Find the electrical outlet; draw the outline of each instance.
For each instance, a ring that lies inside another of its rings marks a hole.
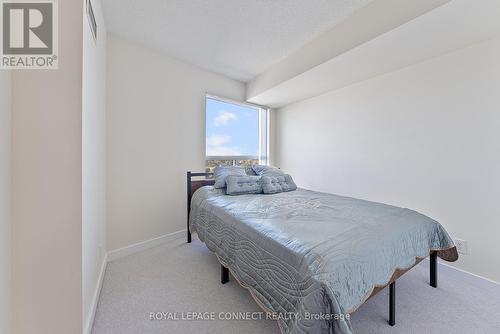
[[[456,247],[459,254],[467,255],[468,253],[468,245],[466,240],[455,238],[454,241]]]

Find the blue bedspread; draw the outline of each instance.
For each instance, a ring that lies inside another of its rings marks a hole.
[[[438,255],[448,261],[454,261],[459,257],[451,239],[439,222],[412,210],[352,198],[300,189],[291,192],[268,195],[251,195],[231,196],[225,195],[223,190],[208,186],[200,188],[193,196],[190,220],[191,228],[231,271],[240,284],[249,289],[255,299],[264,309],[274,312],[283,333],[353,333],[348,314],[356,310],[371,294],[375,287],[386,285],[396,269],[404,269],[413,266],[418,258],[426,258],[431,250],[439,250]]]

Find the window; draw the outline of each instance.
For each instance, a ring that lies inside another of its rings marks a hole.
[[[206,98],[206,171],[211,172],[217,165],[235,165],[242,166],[256,164],[268,164],[268,124],[269,112],[267,108],[207,95]]]

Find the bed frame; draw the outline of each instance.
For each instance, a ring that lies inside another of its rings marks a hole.
[[[192,238],[189,224],[189,220],[191,205],[191,198],[195,191],[201,187],[214,184],[213,173],[199,172],[194,172],[188,171],[187,174],[187,242],[191,243]],[[396,310],[396,280],[424,259],[417,259],[416,263],[410,268],[402,270],[397,269],[387,285],[375,287],[372,293],[367,300],[375,295],[389,284],[389,318],[388,322],[390,326],[395,326]],[[430,286],[437,288],[437,251],[432,251],[430,254]],[[221,264],[221,283],[224,284],[229,281],[229,270]]]

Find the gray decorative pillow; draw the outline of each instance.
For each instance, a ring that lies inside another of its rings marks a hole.
[[[255,172],[257,175],[264,176],[283,176],[286,174],[278,168],[273,166],[261,165],[255,165],[251,167]]]
[[[247,175],[251,176],[255,176],[258,174],[254,172],[256,171],[254,171],[252,166],[245,166],[245,170]]]
[[[231,175],[226,178],[227,187],[226,194],[229,195],[255,194],[262,193],[261,176],[237,176]]]
[[[292,178],[290,174],[285,174],[281,176],[262,176],[261,181],[263,192],[266,194],[271,194],[283,192],[292,191],[298,189]]]
[[[240,166],[217,166],[214,170],[214,177],[215,179],[214,188],[222,188],[226,187],[226,178],[230,175],[242,176],[246,176],[245,168]]]

